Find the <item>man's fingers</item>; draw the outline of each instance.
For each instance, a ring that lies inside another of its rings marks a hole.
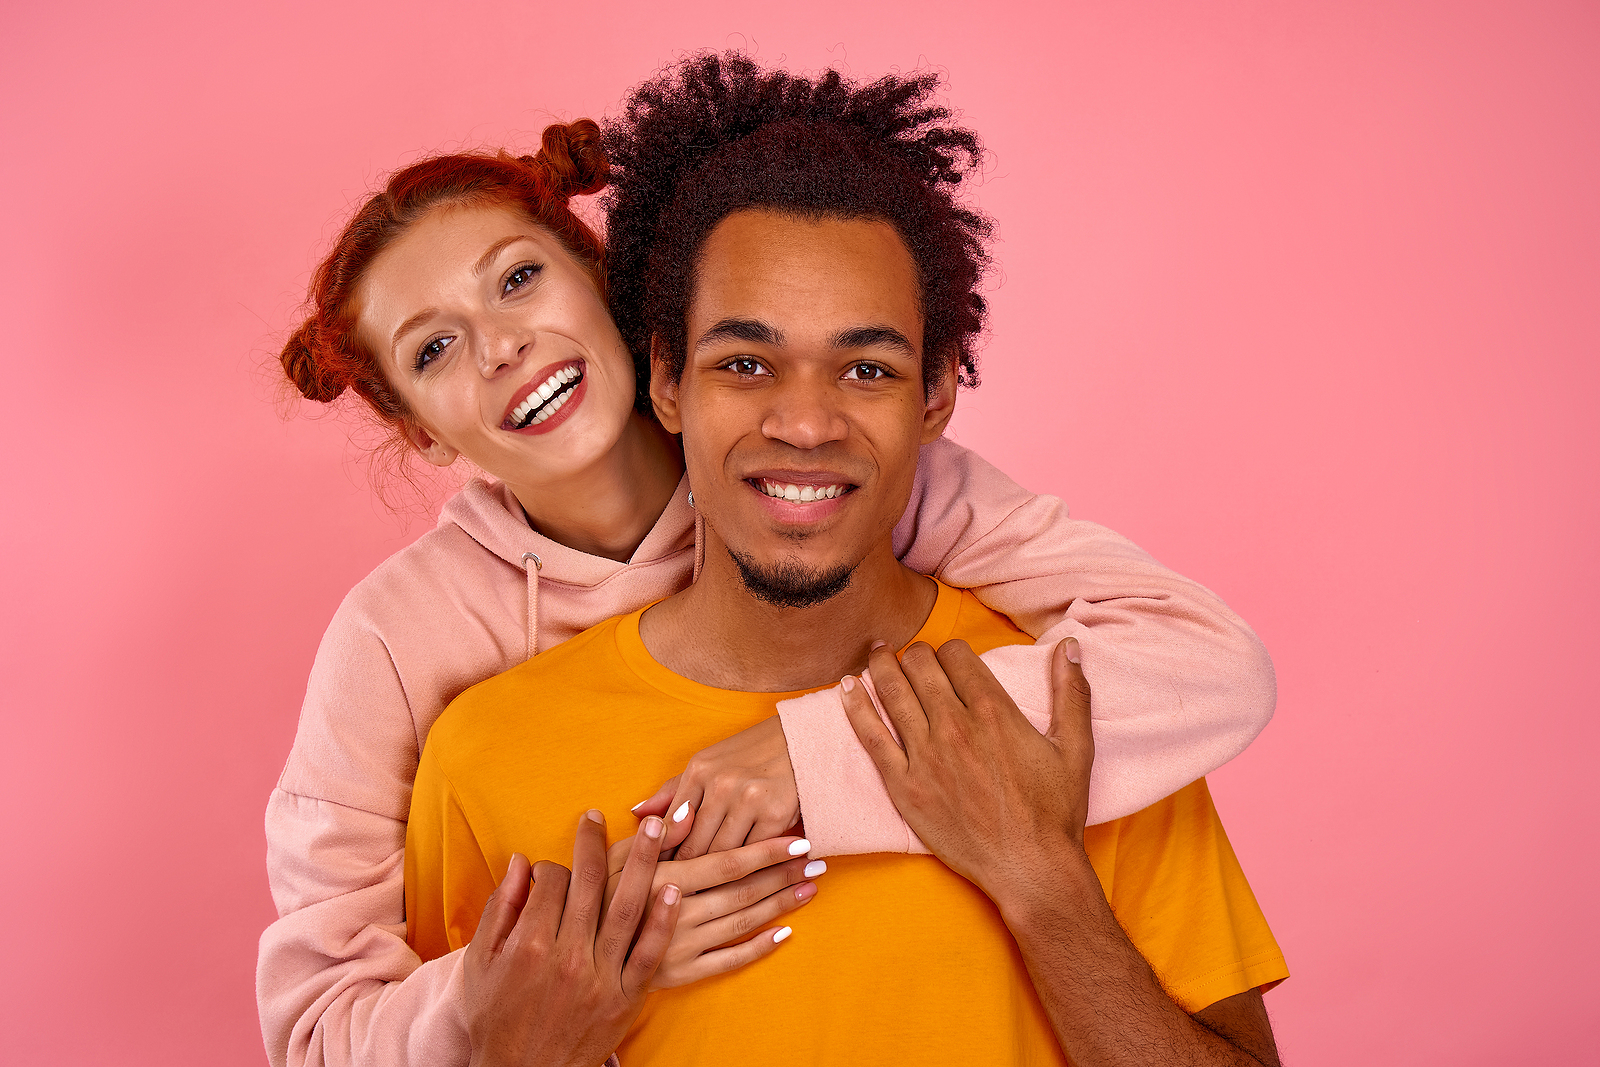
[[[680,915],[682,892],[677,885],[667,884],[659,891],[650,909],[639,937],[621,972],[621,986],[625,996],[634,1002],[648,990],[650,980],[655,974],[665,956]]]
[[[811,845],[803,838],[781,837],[748,845],[728,851],[715,853],[687,861],[675,861],[671,878],[687,895],[739,880],[757,871],[808,853]]]
[[[985,710],[1003,707],[1014,708],[1015,704],[984,661],[972,649],[964,640],[953,640],[941,645],[936,654],[938,662],[953,692],[954,698],[962,705],[985,717]]]
[[[1052,715],[1048,737],[1059,746],[1070,747],[1083,755],[1092,764],[1094,746],[1090,718],[1091,698],[1089,686],[1080,666],[1081,652],[1077,639],[1068,637],[1058,643],[1052,658]]]
[[[651,816],[645,819],[635,837],[635,842],[622,873],[619,885],[606,910],[597,939],[597,957],[605,973],[620,971],[648,903],[665,826],[659,817]]]
[[[513,931],[506,940],[505,949],[510,950],[515,945],[525,947],[536,952],[554,945],[559,932],[571,875],[567,868],[551,861],[540,861],[532,866],[530,876],[531,886]]]
[[[919,745],[926,739],[928,732],[928,718],[918,697],[892,650],[880,642],[869,655],[870,679],[884,712],[899,735],[901,747],[914,756]]]
[[[505,940],[515,926],[529,893],[531,868],[528,859],[520,853],[513,853],[505,876],[486,902],[484,910],[469,947],[469,952],[493,956],[498,954]]]
[[[570,883],[561,928],[562,936],[574,938],[581,944],[593,944],[596,935],[607,876],[604,816],[598,809],[592,809],[580,817],[574,848]]]
[[[680,776],[674,776],[660,786],[658,790],[648,798],[631,808],[632,814],[641,819],[651,815],[664,816],[672,807],[671,802],[677,788]]]
[[[883,721],[861,681],[847,675],[841,682],[841,698],[846,715],[860,742],[886,782],[895,782],[907,772],[908,758]]]
[[[924,642],[918,641],[908,647],[900,658],[900,667],[924,714],[924,718],[930,728],[936,728],[938,716],[947,710],[959,706],[960,700],[939,654]]]

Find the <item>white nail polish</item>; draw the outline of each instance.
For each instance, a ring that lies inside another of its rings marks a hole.
[[[675,810],[672,816],[673,823],[682,822],[688,815],[690,808],[690,804],[686,801]]]
[[[790,936],[792,932],[792,928],[786,926],[780,929],[773,934],[773,940],[775,944],[780,943]]]
[[[803,855],[809,852],[811,848],[808,840],[804,839],[799,839],[789,846],[788,851],[791,856],[798,856]]]
[[[803,873],[806,878],[813,878],[818,876],[827,870],[826,862],[822,860],[814,860],[806,865]]]

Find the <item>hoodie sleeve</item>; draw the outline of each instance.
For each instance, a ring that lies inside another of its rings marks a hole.
[[[405,692],[386,645],[349,598],[330,624],[313,668],[293,750],[266,812],[267,862],[270,886],[280,918],[263,933],[258,954],[257,995],[264,1040],[272,1067],[369,1064],[445,1067],[469,1062],[470,1048],[462,1012],[461,951],[423,963],[406,943],[403,882],[406,817],[420,744]]]
[[[1276,693],[1272,663],[1258,637],[1214,593],[1164,568],[1130,541],[1097,524],[1071,519],[1059,498],[1030,494],[974,453],[942,438],[923,449],[910,507],[895,532],[895,548],[907,566],[974,593],[1038,641],[994,650],[982,657],[1034,726],[1045,731],[1050,721],[1050,656],[1056,642],[1071,635],[1081,643],[1083,669],[1091,687],[1095,758],[1090,787],[1089,823],[1105,822],[1136,812],[1216,769],[1247,747],[1272,717]],[[816,855],[927,851],[894,809],[875,767],[855,738],[836,688],[779,703],[807,834]]]

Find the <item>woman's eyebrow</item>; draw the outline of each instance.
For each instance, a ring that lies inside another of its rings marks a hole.
[[[475,276],[480,276],[487,270],[502,251],[511,245],[524,240],[535,240],[531,235],[515,234],[503,238],[491,245],[474,266],[473,271]]]
[[[412,315],[402,322],[392,335],[391,344],[391,357],[397,348],[401,338],[431,318],[439,313],[437,308],[429,307]]]

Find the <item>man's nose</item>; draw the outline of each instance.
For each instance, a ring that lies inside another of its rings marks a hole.
[[[781,441],[797,448],[812,449],[827,443],[841,440],[847,435],[848,427],[839,403],[841,399],[835,382],[810,375],[803,375],[780,383],[777,389],[771,391],[772,404],[763,421],[762,432],[767,438]]]

